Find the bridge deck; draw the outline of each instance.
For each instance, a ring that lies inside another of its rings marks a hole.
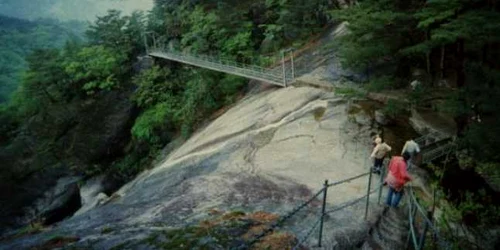
[[[293,77],[289,70],[285,70],[285,74],[283,74],[283,69],[281,68],[268,69],[252,65],[241,64],[213,57],[198,55],[192,55],[183,53],[161,50],[154,50],[149,53],[150,56],[162,58],[187,64],[220,72],[226,73],[273,84],[279,86],[285,87],[289,84],[293,82]]]

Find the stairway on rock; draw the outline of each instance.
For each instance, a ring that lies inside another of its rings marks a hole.
[[[403,208],[398,208],[386,207],[376,224],[372,228],[366,240],[360,249],[367,250],[394,250],[405,249],[406,238],[409,228],[409,224],[406,210]]]

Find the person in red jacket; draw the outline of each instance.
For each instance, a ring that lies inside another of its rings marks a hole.
[[[412,179],[409,175],[407,171],[407,163],[406,163],[411,156],[408,152],[404,152],[402,156],[394,156],[391,160],[388,167],[388,173],[386,177],[385,182],[389,187],[388,196],[387,195],[386,205],[394,207],[397,207],[402,197],[403,193],[403,188],[406,183]]]

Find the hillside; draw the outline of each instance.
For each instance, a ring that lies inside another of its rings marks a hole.
[[[33,20],[41,18],[49,18],[58,19],[64,21],[76,20],[85,21],[93,21],[97,18],[95,17],[104,15],[108,9],[116,9],[124,12],[124,14],[131,14],[134,10],[140,10],[145,11],[150,10],[153,6],[153,0],[35,0],[2,0],[0,3],[0,14],[23,19]]]

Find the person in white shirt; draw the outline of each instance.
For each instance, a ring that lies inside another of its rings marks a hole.
[[[420,152],[420,148],[418,144],[413,140],[412,139],[407,141],[406,142],[401,152],[401,154],[405,154],[403,153],[405,152],[409,153],[410,157],[407,161],[407,169],[410,169],[413,164],[414,160],[415,162],[416,157]]]

